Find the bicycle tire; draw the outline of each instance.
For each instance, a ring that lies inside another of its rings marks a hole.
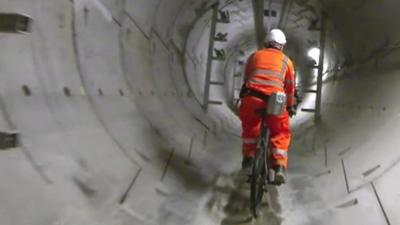
[[[265,178],[265,148],[264,144],[260,144],[260,148],[257,152],[255,159],[253,163],[251,179],[251,186],[250,207],[252,215],[256,218],[259,216],[259,212],[264,192]]]

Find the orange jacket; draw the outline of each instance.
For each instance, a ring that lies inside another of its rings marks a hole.
[[[247,62],[245,72],[245,81],[246,87],[263,93],[267,95],[270,95],[275,92],[285,92],[287,96],[287,106],[292,106],[296,104],[295,93],[295,70],[292,62],[282,51],[271,48],[266,48],[256,52],[250,56]]]

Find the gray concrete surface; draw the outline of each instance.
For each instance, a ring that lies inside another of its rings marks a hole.
[[[315,72],[307,66],[307,50],[318,45],[319,33],[308,29],[312,19],[319,18],[323,9],[327,14],[328,22],[321,122],[314,123],[312,114],[299,112],[293,123],[294,136],[290,156],[289,183],[281,188],[271,188],[260,220],[250,221],[248,211],[248,187],[240,181],[238,173],[241,157],[240,122],[234,112],[232,100],[240,83],[243,66],[238,63],[256,49],[253,15],[251,1],[219,1],[219,8],[230,12],[231,23],[217,23],[216,32],[228,33],[227,42],[216,42],[214,47],[226,50],[226,61],[213,61],[211,79],[224,84],[210,86],[210,98],[223,104],[210,106],[206,113],[202,109],[211,13],[209,8],[217,1],[150,0],[0,0],[1,11],[28,14],[35,20],[31,34],[0,34],[0,130],[21,132],[20,147],[0,152],[0,224],[37,225],[47,224],[62,225],[129,225],[150,224],[173,225],[256,224],[311,225],[364,224],[400,224],[399,151],[400,106],[398,102],[400,33],[396,28],[400,2],[393,0],[385,1],[303,0],[266,1],[265,6],[277,11],[277,18],[265,18],[266,27],[281,26],[289,36],[287,51],[298,65],[300,88],[307,89],[315,85]],[[313,108],[315,95],[305,95],[304,108]],[[31,91],[30,97],[24,93],[23,86]]]

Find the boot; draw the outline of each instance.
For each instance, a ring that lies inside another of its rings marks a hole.
[[[273,183],[277,185],[285,184],[286,182],[286,171],[285,167],[281,166],[276,166],[275,168],[274,166],[275,175]]]
[[[248,157],[244,156],[242,160],[242,170],[250,170],[253,164],[254,158],[252,157]]]

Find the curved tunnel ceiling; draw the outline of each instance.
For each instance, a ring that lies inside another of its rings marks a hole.
[[[293,139],[290,156],[289,184],[278,188],[270,188],[269,206],[264,209],[262,218],[252,222],[248,220],[248,188],[237,179],[241,156],[240,122],[232,109],[235,90],[240,84],[243,62],[256,47],[252,1],[219,1],[219,9],[230,12],[230,23],[217,23],[217,32],[227,33],[227,41],[215,44],[216,49],[225,49],[226,60],[212,62],[211,80],[219,83],[210,88],[210,99],[221,104],[210,105],[207,112],[202,109],[212,7],[218,1],[154,0],[0,0],[2,11],[30,15],[34,21],[31,34],[0,33],[0,108],[1,148],[6,150],[0,152],[0,218],[3,224],[33,225],[52,224],[63,225],[194,224],[281,224],[285,225],[400,224],[398,212],[400,199],[398,135],[400,105],[398,101],[400,81],[398,75],[400,32],[396,31],[400,1],[293,0],[264,1],[265,9],[276,10],[276,18],[263,17],[265,28],[280,27],[287,33],[289,41],[287,50],[297,64],[303,90],[315,88],[315,72],[309,66],[308,49],[319,46],[319,32],[309,29],[311,24],[318,28],[322,10],[327,14],[322,110],[322,120],[314,122],[312,113],[300,112],[293,122]],[[304,94],[303,108],[314,108],[315,93]],[[16,147],[10,148],[17,133],[19,140]]]

